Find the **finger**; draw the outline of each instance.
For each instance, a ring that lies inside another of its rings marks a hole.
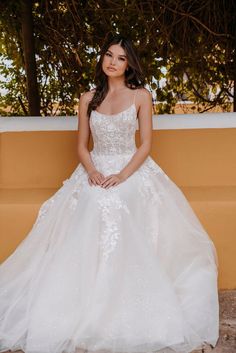
[[[94,185],[97,185],[98,181],[97,183],[97,176],[93,176],[92,180]]]
[[[95,182],[94,178],[91,179],[93,184],[94,185],[96,186],[96,180]]]
[[[108,188],[113,185],[113,181],[112,180],[108,182],[106,186],[106,188]]]
[[[95,186],[95,185],[91,180],[91,186]]]
[[[119,183],[117,181],[114,181],[111,186],[115,186]]]
[[[103,187],[107,187],[110,183],[112,181],[111,177],[110,179],[105,181],[106,182],[102,184]]]
[[[107,177],[102,181],[102,185],[103,184],[109,181],[113,176],[112,175]]]
[[[98,186],[99,185],[101,184],[100,179],[99,177],[95,177],[97,178],[95,179]]]
[[[98,177],[99,180],[100,185],[103,181],[103,179],[100,175],[99,178]]]
[[[114,180],[112,183],[112,184],[109,185],[111,186],[116,186],[120,183],[119,182],[118,180]]]

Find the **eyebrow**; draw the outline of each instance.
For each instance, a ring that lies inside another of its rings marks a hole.
[[[113,54],[113,52],[108,49],[107,51]],[[126,55],[118,55],[121,56],[126,57]]]

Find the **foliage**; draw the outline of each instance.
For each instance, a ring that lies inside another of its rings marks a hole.
[[[75,114],[74,107],[83,91],[90,89],[93,79],[93,74],[100,45],[108,31],[122,33],[130,36],[138,48],[144,70],[150,87],[157,96],[159,113],[171,113],[179,99],[190,100],[196,103],[196,110],[205,111],[219,104],[227,110],[229,99],[233,99],[233,84],[236,79],[235,40],[236,26],[235,16],[236,6],[234,0],[223,1],[207,0],[157,0],[153,1],[101,0],[47,0],[37,1],[33,0],[34,27],[39,88],[41,99],[41,115],[68,115]],[[21,33],[20,1],[12,0],[2,0],[0,7],[0,75],[5,77],[6,83],[0,81],[0,87],[7,89],[8,93],[0,98],[0,107],[12,106],[9,115],[24,115],[19,99],[19,95],[27,111],[27,96]],[[11,65],[7,66],[2,63],[6,59],[10,60]],[[165,85],[160,86],[160,80],[165,80]]]

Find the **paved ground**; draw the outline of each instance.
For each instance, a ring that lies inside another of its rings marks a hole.
[[[192,353],[210,353],[208,352],[215,353],[236,353],[236,290],[229,291],[220,291],[219,295],[220,309],[220,335],[219,339],[215,348],[208,346],[201,351],[195,351]]]

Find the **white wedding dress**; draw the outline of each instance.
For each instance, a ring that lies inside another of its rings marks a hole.
[[[173,352],[186,353],[200,347],[206,342],[215,345],[219,335],[219,315],[217,281],[218,260],[215,247],[182,192],[149,155],[139,169],[119,185],[107,189],[89,185],[86,171],[81,162],[56,193],[42,204],[32,229],[16,249],[0,266],[0,351],[20,349],[27,353],[118,352],[127,353]],[[106,176],[112,173],[118,173],[129,161],[136,150],[135,135],[137,120],[135,101],[127,109],[117,114],[109,115],[94,111],[89,119],[94,145],[91,156],[96,168]]]

